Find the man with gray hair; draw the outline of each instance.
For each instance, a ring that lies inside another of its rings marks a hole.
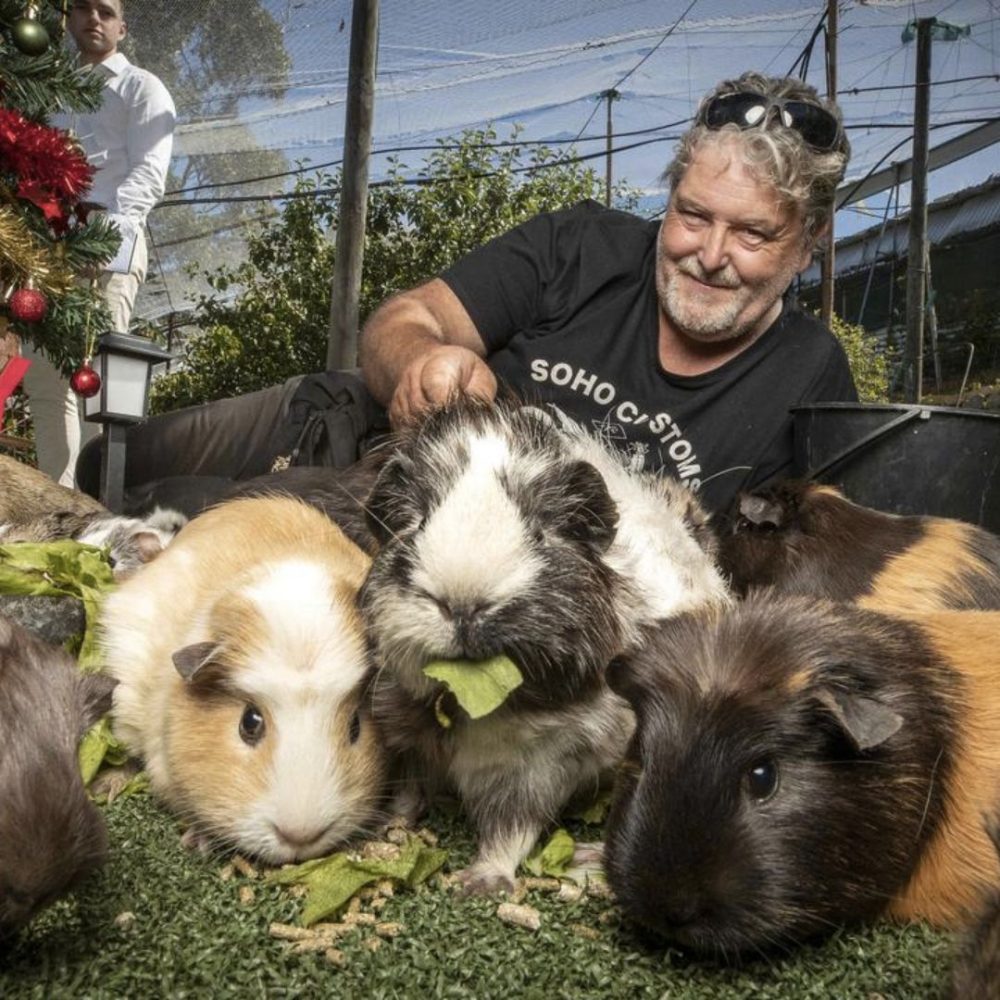
[[[529,401],[550,402],[627,453],[633,467],[665,471],[695,489],[709,508],[723,509],[738,492],[792,471],[791,407],[818,401],[855,401],[857,396],[844,351],[823,324],[794,308],[785,295],[795,277],[810,265],[813,250],[829,231],[835,191],[850,157],[839,109],[801,81],[749,73],[722,83],[704,99],[664,176],[671,190],[662,224],[587,202],[568,210],[540,215],[460,259],[439,277],[388,300],[373,314],[362,333],[361,358],[366,384],[399,425],[444,402],[457,390],[493,399],[501,382]]]

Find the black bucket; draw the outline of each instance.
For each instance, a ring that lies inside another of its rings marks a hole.
[[[890,513],[927,514],[962,519],[1000,533],[1000,415],[940,406],[828,403],[794,408],[795,475],[838,486],[851,500]]]

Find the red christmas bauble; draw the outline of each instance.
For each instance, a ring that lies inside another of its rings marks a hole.
[[[101,379],[98,373],[90,366],[89,362],[85,362],[71,375],[70,386],[74,393],[83,398],[89,398],[97,394],[101,387]]]
[[[14,292],[9,299],[8,310],[11,318],[17,321],[28,323],[37,323],[43,319],[47,311],[48,305],[44,295],[36,289],[24,287]]]

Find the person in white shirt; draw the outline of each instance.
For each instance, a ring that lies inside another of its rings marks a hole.
[[[55,119],[54,124],[74,131],[96,172],[87,200],[91,207],[106,212],[123,233],[123,249],[99,279],[115,331],[127,332],[138,288],[145,278],[148,258],[144,231],[145,217],[163,194],[171,154],[176,111],[168,90],[156,76],[131,64],[117,48],[127,31],[122,0],[73,0],[68,18],[68,29],[76,44],[81,64],[104,76],[103,101],[98,111]],[[34,362],[23,380],[31,407],[39,468],[62,484],[72,487],[77,456],[83,442],[97,432],[97,424],[84,424],[82,401],[70,390],[66,379],[43,355],[25,346],[22,352]]]

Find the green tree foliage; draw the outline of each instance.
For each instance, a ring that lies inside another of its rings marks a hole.
[[[168,192],[197,185],[203,197],[221,192],[212,185],[228,185],[243,178],[268,175],[287,170],[287,160],[280,150],[262,149],[250,129],[237,121],[240,100],[250,95],[278,99],[286,92],[291,64],[280,23],[261,0],[170,0],[128,0],[125,12],[129,32],[122,47],[130,59],[159,76],[175,100],[179,121],[230,120],[225,132],[225,153],[213,148],[209,132],[187,137],[176,145],[167,186]],[[160,263],[167,268],[180,267],[185,253],[174,254],[173,247],[185,247],[195,234],[214,234],[205,255],[221,260],[230,246],[231,234],[256,213],[256,206],[235,201],[206,211],[200,206],[175,204],[155,210],[149,220]],[[243,195],[273,189],[273,181],[222,188],[221,193]]]
[[[331,238],[338,216],[339,177],[323,176],[302,182],[277,219],[260,225],[249,237],[247,258],[240,264],[204,274],[214,292],[198,301],[194,317],[199,330],[187,343],[182,370],[160,377],[153,386],[153,408],[161,411],[249,392],[278,383],[295,374],[324,370],[335,247]],[[424,183],[410,185],[404,180],[413,173],[399,160],[392,162],[386,181],[370,187],[360,308],[362,320],[388,295],[430,278],[464,253],[539,212],[568,206],[601,193],[601,181],[591,169],[560,159],[548,148],[521,145],[515,129],[509,145],[497,148],[494,128],[465,131],[458,142],[444,143],[427,157],[419,176]],[[632,195],[625,189],[617,192],[619,205],[633,205]]]
[[[838,316],[833,315],[830,328],[845,349],[861,402],[887,402],[889,397],[889,369],[891,360],[885,351],[880,349],[874,337],[861,326],[849,323]]]

